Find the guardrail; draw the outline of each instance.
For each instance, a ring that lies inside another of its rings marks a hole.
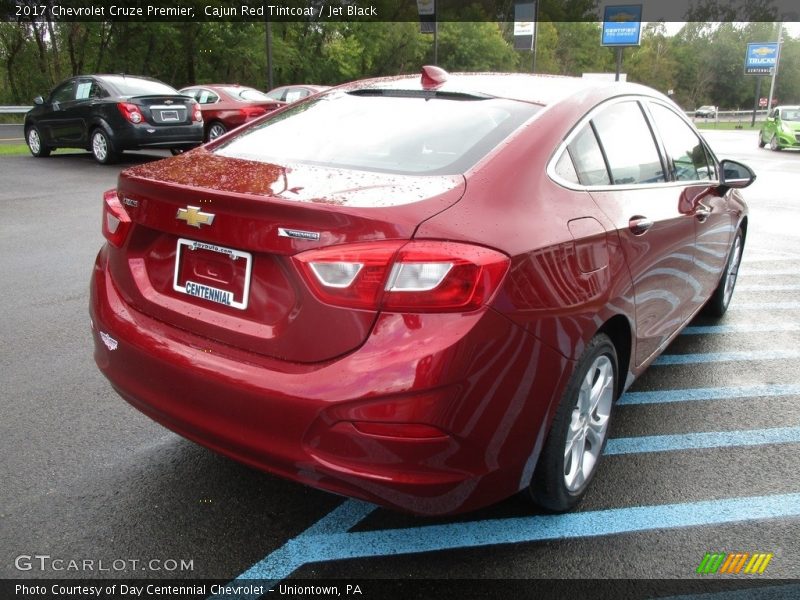
[[[26,113],[34,107],[30,106],[0,106],[0,114],[22,114]]]

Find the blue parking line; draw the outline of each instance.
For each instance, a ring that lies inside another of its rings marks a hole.
[[[794,323],[770,323],[766,324],[740,324],[724,325],[702,326],[691,326],[687,327],[682,331],[682,335],[699,335],[716,334],[739,333],[768,332],[791,332],[800,331],[800,324]]]
[[[800,443],[800,427],[784,427],[767,429],[714,432],[701,432],[670,435],[648,436],[608,439],[605,451],[605,455],[633,454],[695,449],[705,449],[725,447],[736,447],[788,443]]]
[[[637,405],[712,400],[769,397],[774,397],[800,395],[800,385],[794,384],[784,385],[763,385],[714,388],[697,388],[673,390],[630,392],[625,393],[618,401],[618,405]]]
[[[726,591],[664,597],[659,600],[795,600],[800,597],[800,585],[789,584],[791,585],[774,585],[762,587],[751,587],[745,589]]]
[[[773,360],[796,359],[800,358],[800,351],[770,350],[772,351],[745,351],[731,352],[661,355],[652,364],[657,366],[664,365],[677,365],[707,363],[729,362],[742,361],[760,361]]]
[[[592,537],[637,532],[800,516],[800,493],[738,498],[652,506],[644,506],[540,516],[500,519],[362,532],[344,532],[327,535],[300,535],[253,567],[263,572],[275,572],[282,559],[277,555],[286,548],[291,555],[304,557],[305,563],[347,559],[398,555],[508,544],[528,543],[560,539]]]

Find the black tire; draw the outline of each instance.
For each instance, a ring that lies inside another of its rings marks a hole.
[[[608,435],[612,406],[617,397],[619,387],[618,362],[615,346],[607,335],[599,333],[587,345],[566,387],[538,462],[528,491],[535,503],[551,511],[562,512],[571,509],[581,500],[595,475]],[[591,407],[593,396],[597,396],[595,405]],[[590,465],[583,463],[591,459]]]
[[[766,144],[766,143],[763,139],[762,134],[763,133],[759,132],[758,137],[758,147],[760,148],[764,148]]]
[[[776,134],[773,134],[772,138],[770,140],[770,149],[774,151],[779,151],[783,149],[779,146],[778,140]]]
[[[51,152],[51,148],[47,147],[42,140],[40,132],[36,126],[31,126],[26,133],[26,140],[29,150],[34,157],[45,157],[49,156]]]
[[[224,124],[218,121],[215,121],[210,124],[208,128],[206,137],[206,141],[211,141],[224,134],[228,131]]]
[[[102,128],[97,128],[92,131],[90,138],[90,150],[95,160],[101,164],[112,164],[117,161],[119,157],[119,153],[116,149],[110,137]]]
[[[744,244],[744,235],[742,229],[738,229],[735,236],[724,271],[717,287],[704,308],[704,312],[711,317],[720,318],[726,313],[730,303],[738,276]]]

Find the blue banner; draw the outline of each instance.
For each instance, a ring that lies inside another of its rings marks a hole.
[[[604,14],[601,45],[606,46],[640,46],[641,33],[642,5],[605,6]]]

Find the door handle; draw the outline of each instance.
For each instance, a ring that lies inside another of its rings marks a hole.
[[[637,215],[630,218],[629,223],[629,228],[631,232],[635,235],[643,235],[647,231],[653,226],[654,222],[648,218],[640,215]]]

